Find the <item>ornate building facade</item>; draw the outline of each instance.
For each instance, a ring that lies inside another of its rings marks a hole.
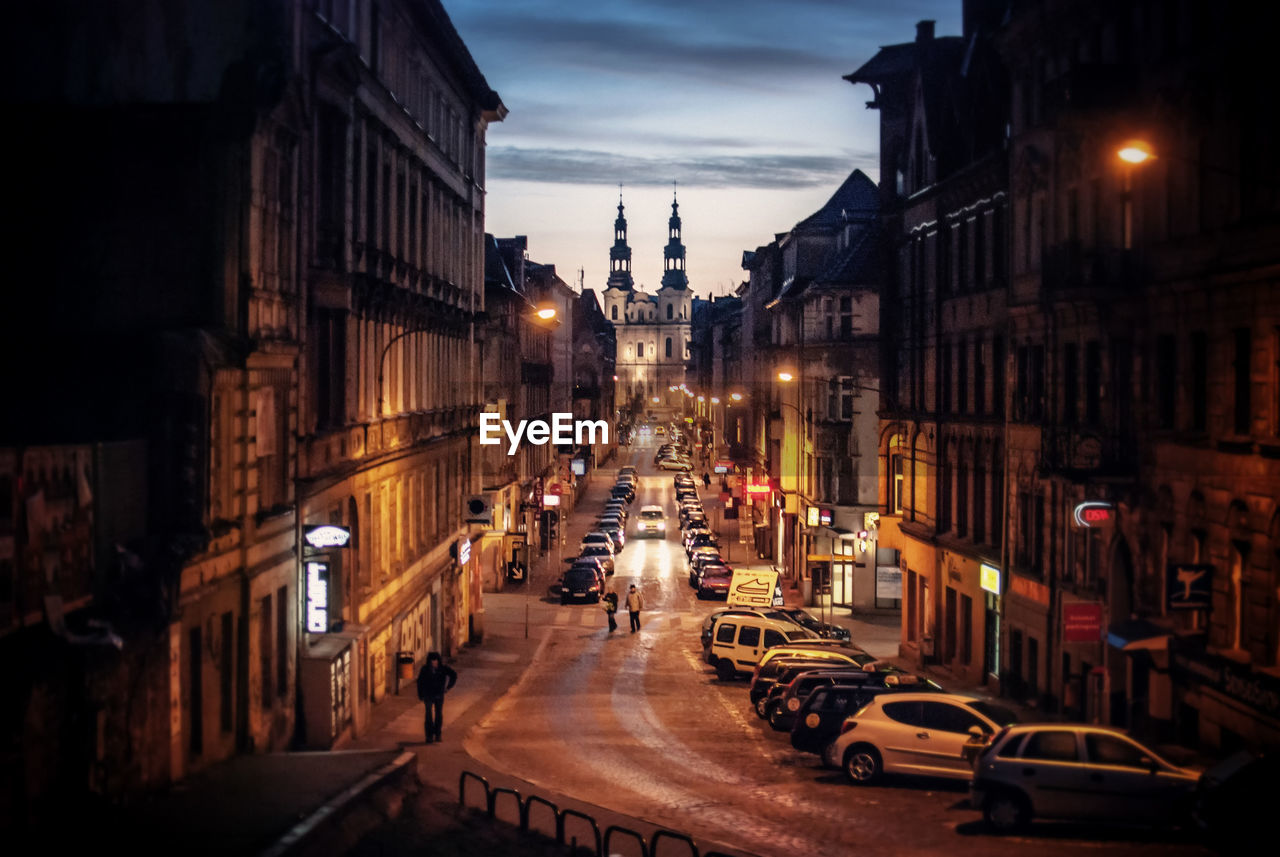
[[[635,289],[631,271],[631,249],[627,242],[627,223],[620,197],[613,244],[610,253],[610,274],[603,295],[605,317],[615,327],[618,406],[629,406],[633,413],[643,410],[671,411],[683,405],[686,365],[689,361],[693,295],[689,289],[677,202],[673,199],[661,286],[654,296]]]

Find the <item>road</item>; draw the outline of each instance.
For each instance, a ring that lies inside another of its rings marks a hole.
[[[855,846],[860,856],[922,852],[962,855],[1025,854],[1050,855],[1201,855],[1207,852],[1168,832],[1085,829],[1068,825],[1039,825],[1026,835],[996,838],[985,833],[961,783],[902,779],[863,789],[849,785],[841,772],[823,769],[817,757],[793,751],[785,733],[774,732],[750,710],[746,681],[722,682],[701,658],[699,628],[704,617],[723,605],[699,601],[688,584],[684,552],[678,540],[672,478],[651,466],[652,446],[622,449],[642,473],[628,528],[630,538],[641,505],[659,504],[669,511],[666,539],[630,539],[619,556],[612,585],[622,598],[632,582],[642,590],[646,606],[639,633],[629,633],[626,613],[620,610],[618,631],[610,634],[599,605],[562,605],[546,591],[554,575],[550,567],[534,575],[528,595],[486,595],[487,624],[492,632],[517,635],[527,604],[531,641],[541,646],[525,677],[489,714],[468,740],[467,750],[493,766],[547,789],[763,855],[847,855]],[[567,529],[569,555],[612,484],[613,472],[601,471]]]

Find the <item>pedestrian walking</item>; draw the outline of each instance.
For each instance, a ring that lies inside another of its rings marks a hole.
[[[454,686],[457,680],[457,674],[451,667],[444,665],[440,653],[432,651],[428,654],[426,662],[417,679],[418,698],[426,704],[424,727],[426,744],[442,740],[443,704],[445,693]]]
[[[611,591],[604,596],[603,600],[608,622],[609,632],[611,633],[617,629],[616,614],[618,607],[618,597],[615,592]]]
[[[704,488],[709,488],[711,483],[711,478],[709,472],[704,471],[703,478]]]
[[[634,633],[640,629],[640,612],[643,607],[643,599],[635,584],[632,584],[626,599],[626,604],[629,612],[631,633]]]

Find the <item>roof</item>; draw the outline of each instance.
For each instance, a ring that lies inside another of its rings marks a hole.
[[[855,71],[842,78],[852,83],[878,83],[888,78],[910,73],[915,60],[916,42],[909,42],[895,45],[882,46],[879,52]]]
[[[881,231],[878,225],[872,225],[860,232],[855,240],[833,260],[829,268],[813,280],[818,287],[826,285],[879,284],[884,281],[885,273],[880,243]]]
[[[856,217],[860,215],[869,219],[875,217],[879,210],[879,194],[877,186],[860,169],[855,169],[820,209],[797,224],[795,229],[837,229],[843,226],[851,214]]]

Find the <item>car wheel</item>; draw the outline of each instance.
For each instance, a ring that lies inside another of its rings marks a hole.
[[[989,828],[995,833],[1006,833],[1015,831],[1023,827],[1030,820],[1030,809],[1024,796],[1010,790],[1000,790],[990,795],[986,800],[983,807],[983,818]]]
[[[782,717],[783,713],[780,705],[774,704],[768,713],[768,721],[772,729],[776,731],[788,731],[788,728],[784,725]]]
[[[728,681],[733,680],[736,676],[736,670],[730,660],[721,658],[716,663],[716,670],[718,678],[724,681]]]
[[[754,708],[758,717],[762,719],[766,719],[768,714],[768,697],[761,697],[755,701]]]
[[[846,753],[844,761],[845,772],[852,783],[859,785],[869,785],[878,780],[882,772],[882,763],[880,755],[873,747],[864,744],[852,747]]]

